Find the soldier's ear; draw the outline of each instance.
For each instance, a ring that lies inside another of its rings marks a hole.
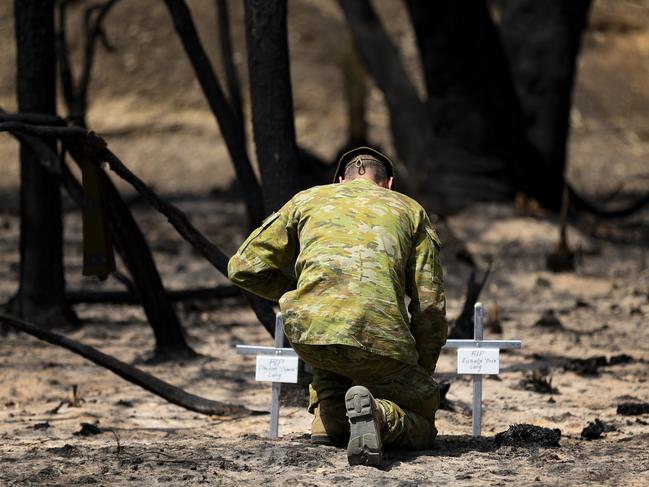
[[[393,186],[394,180],[393,176],[388,179],[387,188],[391,190]]]
[[[339,176],[338,181],[339,179],[339,183],[344,183],[345,180],[344,179],[342,176]]]

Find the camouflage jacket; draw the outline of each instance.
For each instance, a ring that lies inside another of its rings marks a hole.
[[[278,301],[284,317],[286,334],[290,342],[311,345],[342,344],[356,347],[410,364],[420,364],[432,373],[447,333],[442,271],[439,260],[439,241],[423,208],[408,196],[381,187],[368,180],[358,179],[346,183],[318,186],[298,193],[278,211],[270,215],[244,242],[228,264],[228,276],[235,284],[262,297]],[[406,311],[405,295],[411,299]]]

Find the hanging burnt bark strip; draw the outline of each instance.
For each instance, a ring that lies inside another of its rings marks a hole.
[[[227,101],[209,60],[203,48],[188,7],[184,0],[164,0],[172,19],[174,27],[181,41],[205,96],[216,120],[232,160],[248,213],[250,227],[254,228],[260,224],[264,217],[263,198],[261,188],[256,178],[246,151],[245,136],[234,112]]]
[[[523,112],[527,138],[540,156],[539,178],[535,183],[544,193],[543,205],[554,210],[560,209],[563,189],[572,95],[582,34],[585,28],[591,0],[550,0],[539,2],[535,0],[498,0],[502,13],[502,18],[499,28]]]
[[[245,0],[246,43],[248,56],[249,83],[251,98],[253,127],[256,152],[263,185],[264,205],[268,213],[275,211],[299,191],[300,187],[299,177],[300,171],[295,132],[287,34],[287,0]]]
[[[229,97],[230,106],[240,125],[240,129],[245,138],[245,132],[243,106],[240,89],[240,83],[236,68],[234,63],[231,39],[229,9],[227,0],[216,0],[217,21],[221,55],[222,62],[225,73]]]
[[[123,362],[92,347],[55,333],[41,329],[33,324],[0,312],[0,321],[41,340],[64,348],[83,357],[100,366],[106,368],[120,377],[166,400],[183,408],[203,414],[210,415],[242,417],[254,414],[266,414],[261,412],[252,411],[241,405],[234,405],[204,398],[187,392],[139,369]]]
[[[20,256],[19,289],[10,302],[9,309],[19,316],[33,320],[41,326],[52,327],[77,322],[74,313],[65,301],[65,288],[63,264],[63,233],[61,209],[60,180],[57,175],[49,173],[40,163],[39,156],[25,143],[20,143]],[[19,111],[55,115],[56,103],[53,0],[42,0],[30,2],[14,1],[17,77],[17,99]],[[56,140],[47,137],[44,141],[55,155],[57,154]],[[53,163],[58,156],[48,161]]]

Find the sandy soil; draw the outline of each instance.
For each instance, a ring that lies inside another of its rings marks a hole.
[[[556,223],[519,215],[506,207],[485,204],[458,215],[451,223],[479,259],[495,258],[495,270],[483,298],[489,316],[496,303],[503,333],[487,332],[487,336],[523,339],[523,350],[502,354],[501,375],[486,380],[484,398],[484,439],[470,439],[470,380],[453,375],[455,352],[445,352],[438,367],[438,376],[452,381],[448,397],[455,410],[438,412],[439,442],[434,450],[413,454],[402,452],[387,453],[385,470],[347,466],[345,450],[308,444],[310,417],[302,407],[282,407],[279,440],[266,440],[268,416],[257,416],[240,419],[205,417],[172,406],[74,355],[23,336],[11,335],[0,341],[0,482],[8,485],[163,484],[191,485],[206,482],[218,485],[257,484],[336,485],[418,485],[450,481],[460,485],[493,485],[513,482],[517,485],[575,485],[579,484],[646,485],[649,480],[649,416],[619,416],[615,409],[621,402],[649,401],[648,366],[649,270],[641,247],[595,241],[572,228],[571,243],[582,248],[582,261],[576,274],[555,275],[544,271],[544,255],[554,247]],[[205,357],[188,363],[150,365],[146,362],[153,344],[150,331],[137,307],[78,306],[78,312],[88,323],[70,336],[135,364],[193,392],[257,409],[269,408],[270,386],[254,381],[254,359],[236,355],[233,347],[238,343],[272,344],[270,339],[238,300],[229,300],[209,309],[188,305],[178,307],[192,344]],[[167,286],[175,288],[199,281],[205,284],[221,282],[223,278],[195,255],[171,244],[177,239],[162,219],[140,207],[137,214],[152,243]],[[242,217],[242,207],[213,200],[185,200],[179,202],[197,224],[226,249],[242,237],[229,222]],[[492,436],[518,422],[562,429],[560,448],[496,447]],[[570,359],[623,354],[632,356],[632,362],[600,368],[597,376],[585,377],[564,369]],[[468,269],[445,256],[450,317],[458,316]],[[15,274],[17,226],[3,231],[0,271],[5,275]],[[521,387],[524,376],[537,368],[548,368],[555,394],[540,394]],[[69,287],[96,287],[79,279],[79,242],[71,241],[66,250]],[[590,442],[579,437],[583,428],[597,417],[615,429]],[[547,309],[553,309],[563,328],[550,330],[533,325]],[[82,422],[97,423],[104,433],[88,437],[76,435]],[[65,219],[70,234],[79,224],[76,213]],[[14,285],[3,279],[0,298],[8,297]],[[69,404],[75,384],[81,401],[74,407]],[[293,392],[291,404],[306,400],[303,394]]]

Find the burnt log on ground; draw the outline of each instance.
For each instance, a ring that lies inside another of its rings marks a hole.
[[[0,312],[0,321],[18,330],[51,344],[62,347],[85,358],[98,365],[107,369],[126,380],[172,403],[189,410],[208,415],[239,417],[255,414],[265,414],[265,412],[254,412],[241,405],[234,405],[208,399],[189,393],[158,378],[102,352],[93,347],[41,328],[33,324]]]

